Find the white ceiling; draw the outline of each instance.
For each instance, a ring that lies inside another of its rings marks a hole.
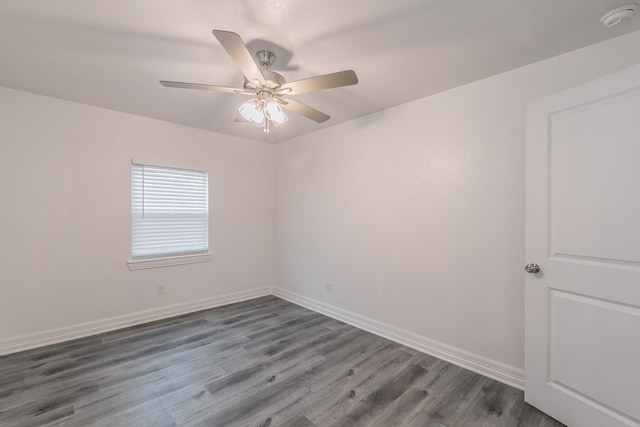
[[[410,101],[536,61],[640,29],[640,18],[636,17],[608,30],[599,21],[599,17],[610,9],[630,2],[621,0],[239,0],[1,0],[0,5],[0,86],[41,94],[252,139],[274,142],[297,136]],[[213,28],[239,33],[252,52],[267,48],[278,55],[273,68],[290,81],[348,69],[357,71],[359,85],[300,95],[295,98],[333,117],[322,125],[291,113],[289,122],[267,134],[249,124],[232,122],[245,96],[232,94],[161,87],[159,79],[241,87],[244,77],[211,33]]]

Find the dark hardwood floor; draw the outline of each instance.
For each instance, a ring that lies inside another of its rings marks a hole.
[[[329,426],[563,426],[524,402],[521,391],[274,297],[270,296],[55,345],[0,357],[0,425],[4,427],[43,426],[294,426],[300,427]]]

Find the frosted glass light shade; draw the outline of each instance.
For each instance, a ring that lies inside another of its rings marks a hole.
[[[282,109],[279,103],[271,100],[266,103],[265,113],[267,117],[274,125],[276,127],[288,120],[288,118]]]
[[[262,127],[264,125],[265,121],[265,116],[263,112],[259,110],[255,110],[255,111],[252,118],[251,119],[252,124]]]
[[[256,98],[245,102],[240,106],[239,111],[242,118],[256,126],[265,128],[267,133],[269,121],[275,128],[289,120],[279,103],[271,99],[265,100]]]
[[[253,121],[254,116],[258,111],[257,100],[253,99],[242,104],[239,109],[240,114],[245,120],[249,121]]]

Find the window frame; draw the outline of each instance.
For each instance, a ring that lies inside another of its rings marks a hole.
[[[130,248],[129,255],[130,259],[127,262],[129,270],[135,270],[187,264],[207,262],[212,259],[213,254],[210,250],[210,218],[209,213],[210,209],[209,184],[208,179],[209,172],[207,168],[188,165],[154,161],[137,158],[131,158],[130,171],[130,208],[131,218],[130,229],[131,233],[130,238]],[[188,251],[154,255],[133,256],[133,229],[134,225],[133,198],[133,165],[138,165],[174,169],[189,170],[201,172],[205,172],[207,175],[207,249],[200,251]]]

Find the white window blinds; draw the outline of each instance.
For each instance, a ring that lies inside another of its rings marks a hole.
[[[189,170],[132,163],[132,258],[139,259],[207,252],[208,248],[208,177],[206,171]]]

